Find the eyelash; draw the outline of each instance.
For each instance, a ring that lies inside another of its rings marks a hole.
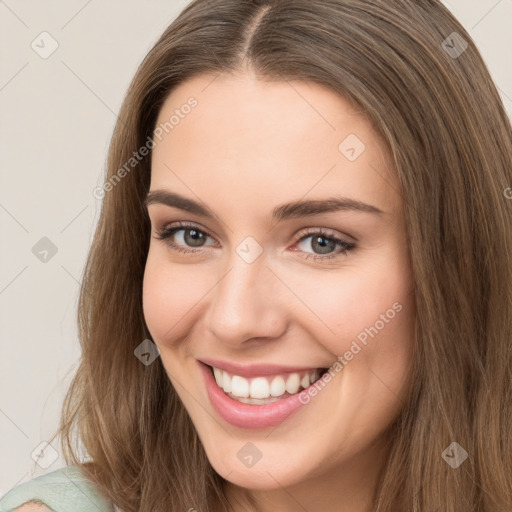
[[[318,235],[341,246],[341,250],[337,252],[325,255],[321,255],[309,253],[302,257],[307,260],[311,259],[324,261],[333,259],[342,255],[346,255],[357,246],[353,243],[351,243],[337,237],[322,228],[317,228],[314,230],[300,232],[294,245],[298,244],[313,235]],[[184,223],[181,222],[173,226],[157,230],[156,237],[159,240],[163,240],[173,250],[180,253],[187,254],[193,253],[198,254],[202,252],[204,248],[192,249],[185,249],[181,246],[169,240],[176,232],[184,230],[192,229],[211,238],[213,238],[208,232],[192,224]]]

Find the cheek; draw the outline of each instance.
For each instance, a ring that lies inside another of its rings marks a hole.
[[[310,331],[315,333],[317,338],[327,340],[331,343],[340,343],[340,340],[350,340],[358,337],[363,343],[366,331],[376,324],[379,331],[391,324],[398,325],[411,311],[410,302],[412,298],[410,277],[405,266],[387,264],[383,261],[378,263],[361,265],[356,268],[347,267],[339,271],[294,275],[290,273],[284,276],[288,287],[295,292],[294,302],[296,312],[300,308],[302,318]]]
[[[343,356],[344,373],[351,373],[355,379],[368,379],[368,371],[382,377],[382,381],[394,389],[399,388],[404,377],[410,367],[413,346],[415,309],[411,277],[407,263],[403,258],[388,257],[359,268],[348,268],[341,274],[332,273],[310,279],[294,280],[293,285],[308,307],[301,307],[302,327],[309,332],[310,336],[322,344],[334,357]],[[293,281],[290,274],[288,284]]]
[[[165,258],[165,250],[163,255],[158,251],[151,252],[150,249],[146,264],[143,283],[143,311],[146,322],[154,341],[158,344],[169,345],[171,339],[179,339],[186,334],[188,326],[186,321],[187,315],[193,314],[194,308],[207,291],[207,283],[190,267],[179,267],[171,265]]]

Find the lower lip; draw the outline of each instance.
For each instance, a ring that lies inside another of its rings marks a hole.
[[[207,391],[213,407],[222,418],[229,423],[237,427],[249,429],[258,429],[276,426],[281,423],[304,405],[299,399],[299,393],[272,403],[263,405],[256,405],[246,404],[233,399],[226,394],[217,384],[209,366],[202,363],[198,362],[205,380]]]

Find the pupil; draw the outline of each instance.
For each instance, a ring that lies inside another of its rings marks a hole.
[[[204,237],[203,237],[202,233],[201,233],[194,229],[189,229],[185,231],[185,237],[187,244],[194,246],[200,246],[202,241]],[[191,234],[191,238],[187,236],[187,232]],[[192,243],[189,244],[190,240]]]
[[[333,250],[334,250],[335,241],[331,240],[330,240],[325,237],[321,236],[318,236],[313,238],[313,244],[318,243],[320,247],[320,251],[318,251],[322,254],[326,254]],[[323,241],[323,243],[321,242],[319,241]]]

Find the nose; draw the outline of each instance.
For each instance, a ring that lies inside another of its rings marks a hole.
[[[279,338],[286,330],[288,321],[284,302],[290,301],[290,297],[286,295],[286,289],[280,281],[268,267],[265,259],[261,257],[249,264],[236,254],[231,260],[228,269],[224,271],[216,285],[211,291],[210,300],[204,319],[207,328],[219,342],[237,347],[247,340]]]

